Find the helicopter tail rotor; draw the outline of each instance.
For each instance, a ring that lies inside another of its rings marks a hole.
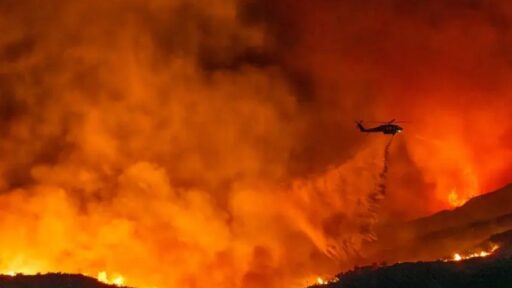
[[[364,122],[361,120],[360,121],[356,121],[356,124],[358,128],[359,128],[361,132],[365,132],[366,130],[366,129],[363,125],[362,123]]]

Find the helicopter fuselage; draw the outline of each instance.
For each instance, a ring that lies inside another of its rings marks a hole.
[[[394,124],[385,124],[381,125],[371,128],[365,128],[360,121],[359,123],[358,121],[357,125],[361,132],[370,133],[380,133],[378,132],[385,134],[394,135],[403,131],[403,128],[398,125]]]

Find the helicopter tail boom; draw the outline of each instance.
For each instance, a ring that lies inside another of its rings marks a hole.
[[[356,123],[358,128],[359,128],[361,132],[367,132],[367,129],[362,125],[362,121],[357,121]]]

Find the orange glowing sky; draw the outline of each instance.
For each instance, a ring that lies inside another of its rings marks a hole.
[[[494,190],[512,181],[512,63],[509,52],[512,42],[512,6],[506,1],[395,1],[217,0],[156,0],[22,1],[0,1],[0,182],[0,271],[39,272],[56,271],[122,275],[128,284],[143,287],[202,287],[207,280],[210,287],[302,287],[310,281],[350,265],[352,256],[364,253],[364,242],[375,240],[374,225],[411,219],[460,204],[472,196]],[[354,120],[385,121],[395,118],[404,121],[404,133],[396,136],[390,150],[385,196],[376,200],[371,197],[383,166],[383,149],[388,136],[360,134],[354,127]]]

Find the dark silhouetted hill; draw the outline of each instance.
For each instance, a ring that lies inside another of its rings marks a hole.
[[[449,211],[443,211],[430,216],[390,227],[384,227],[378,234],[379,241],[370,244],[365,248],[368,253],[367,263],[364,259],[359,264],[366,264],[384,261],[390,263],[405,261],[434,260],[460,252],[477,249],[477,246],[486,245],[484,242],[494,235],[512,230],[512,184],[495,191],[475,197],[462,206]]]
[[[104,284],[93,278],[82,275],[74,274],[48,273],[50,274],[26,275],[17,274],[16,276],[0,275],[0,287],[3,288],[113,288],[118,286]]]
[[[338,281],[325,285],[311,286],[329,288],[512,288],[512,184],[501,189],[473,198],[464,205],[453,210],[440,212],[433,215],[390,227],[385,227],[379,232],[380,240],[368,245],[369,257],[360,261],[364,267],[337,275]],[[438,260],[459,253],[480,251],[495,244],[500,247],[493,255],[482,258],[474,258],[457,262],[446,262]],[[382,263],[399,263],[387,266],[369,265],[367,263]]]
[[[335,288],[508,288],[512,287],[512,258],[489,257],[487,258],[475,258],[459,262],[444,262],[440,261],[432,262],[402,263],[384,267],[371,267],[359,268],[349,272],[338,275],[339,281],[325,285],[312,286],[312,287]]]

